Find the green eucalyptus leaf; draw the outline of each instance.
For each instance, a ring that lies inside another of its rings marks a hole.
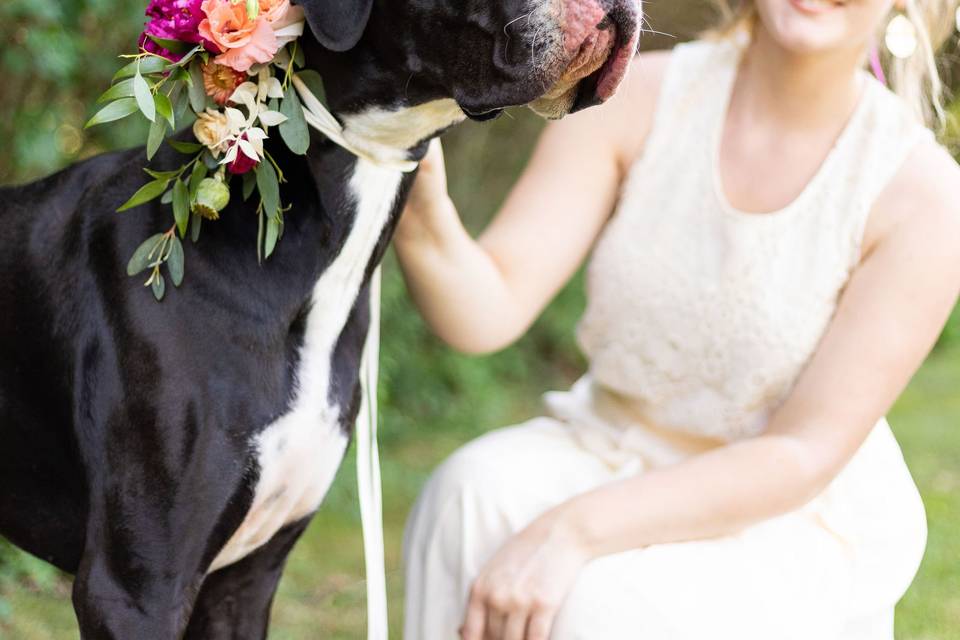
[[[191,217],[191,225],[190,230],[192,243],[198,242],[200,236],[203,219],[200,215],[194,213]]]
[[[186,236],[190,213],[190,199],[188,187],[182,180],[178,180],[174,183],[173,192],[173,205],[175,221],[181,237]]]
[[[140,205],[155,199],[163,194],[169,184],[169,180],[156,180],[148,183],[142,187],[125,203],[117,209],[118,213]]]
[[[146,148],[146,154],[149,161],[153,158],[163,141],[167,128],[167,122],[161,119],[157,119],[150,126]]]
[[[304,115],[302,106],[294,87],[291,83],[285,91],[283,100],[280,106],[280,113],[287,117],[287,120],[279,125],[279,130],[282,138],[292,153],[299,155],[305,155],[310,145],[310,133]]]
[[[195,112],[200,113],[206,108],[207,101],[200,61],[196,61],[189,66],[190,77],[192,81],[189,87],[189,96],[191,107]]]
[[[153,96],[156,112],[156,113],[165,118],[170,125],[171,129],[175,129],[175,123],[172,104],[169,97],[166,95],[159,92]]]
[[[184,275],[184,252],[182,244],[179,238],[173,237],[167,264],[172,282],[176,288],[181,285]]]
[[[276,172],[270,161],[263,161],[258,164],[256,168],[256,180],[258,189],[263,202],[266,215],[270,217],[276,216],[280,209],[279,183]]]
[[[115,121],[126,117],[136,112],[138,108],[136,100],[132,98],[122,98],[105,106],[86,123],[85,128],[89,128],[97,125]]]
[[[133,78],[128,78],[117,83],[112,86],[97,99],[98,104],[109,102],[120,98],[133,97]]]
[[[180,174],[180,170],[166,171],[159,171],[153,170],[149,168],[144,168],[143,171],[150,176],[156,179],[172,179]]]
[[[156,300],[160,301],[163,299],[165,291],[165,281],[162,275],[158,273],[152,281],[151,287]]]
[[[189,105],[189,99],[188,92],[182,91],[182,87],[177,87],[174,91],[174,96],[173,100],[174,106],[174,117],[177,122],[182,122],[187,112]]]
[[[177,151],[183,154],[194,154],[202,150],[203,146],[198,143],[168,139],[168,144]]]
[[[296,68],[301,68],[305,66],[305,58],[303,48],[299,46],[299,42],[295,41],[293,47],[294,51],[293,58],[294,63]]]
[[[173,200],[173,190],[171,189],[165,192],[161,198],[160,203],[167,205],[172,204]]]
[[[325,92],[322,77],[316,71],[310,70],[304,70],[296,72],[296,74],[307,86],[310,90],[321,102],[325,103]]]
[[[257,179],[255,173],[251,172],[243,174],[242,192],[244,201],[249,199],[257,185]]]
[[[134,95],[138,106],[141,112],[149,121],[154,122],[156,118],[156,105],[149,85],[139,72],[134,76],[133,83]]]
[[[269,258],[275,250],[280,234],[280,229],[281,225],[277,217],[270,216],[267,221],[264,243],[264,254],[265,258]]]
[[[191,43],[186,43],[181,41],[170,39],[161,38],[153,35],[148,35],[148,37],[161,47],[175,54],[183,54],[185,53],[195,46]]]
[[[201,162],[195,162],[191,175],[189,185],[189,196],[191,203],[196,196],[197,190],[201,182],[207,176],[208,168]]]
[[[159,244],[163,241],[164,234],[160,233],[150,237],[145,241],[136,249],[127,266],[127,275],[134,276],[148,269],[156,260],[156,250]]]
[[[215,171],[220,167],[219,160],[214,157],[209,151],[205,151],[202,157],[202,161],[205,165],[210,171]]]
[[[116,73],[113,78],[113,82],[125,78],[133,77],[138,73],[145,75],[150,75],[162,72],[170,62],[164,58],[157,56],[149,55],[133,61],[125,66]]]

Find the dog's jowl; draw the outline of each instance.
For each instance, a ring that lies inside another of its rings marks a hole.
[[[395,163],[419,159],[431,137],[466,117],[488,119],[509,106],[529,105],[545,117],[560,117],[611,97],[634,51],[639,27],[639,0],[299,0],[311,29],[302,39],[307,66],[323,76],[328,106],[344,126],[344,136],[363,159],[316,134],[306,156],[296,156],[272,139],[266,147],[286,173],[284,240],[262,266],[256,259],[256,206],[236,193],[216,224],[206,227],[198,245],[186,245],[189,278],[159,304],[125,270],[126,260],[144,237],[161,227],[169,214],[158,201],[119,215],[115,210],[144,183],[141,149],[101,155],[34,184],[0,190],[0,485],[0,535],[75,575],[73,599],[84,640],[253,639],[265,637],[270,605],[287,554],[322,500],[343,457],[359,407],[359,364],[369,323],[369,278],[384,254],[413,174],[398,171]],[[150,164],[158,172],[180,166],[176,152],[164,147]]]

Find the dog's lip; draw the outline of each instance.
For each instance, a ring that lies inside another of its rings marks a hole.
[[[625,77],[631,60],[637,50],[638,33],[628,32],[625,38],[621,30],[617,35],[617,43],[612,49],[605,63],[596,71],[581,81],[578,90],[577,97],[571,112],[575,112],[604,102],[614,95]]]

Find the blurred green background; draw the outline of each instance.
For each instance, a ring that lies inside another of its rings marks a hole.
[[[402,603],[400,542],[405,515],[432,468],[458,445],[487,430],[535,416],[542,391],[567,386],[586,366],[573,342],[573,329],[583,306],[582,277],[577,277],[562,293],[529,334],[514,347],[493,356],[478,358],[455,355],[430,336],[408,301],[395,262],[390,257],[385,272],[382,366],[382,448],[388,571],[393,635],[399,637]],[[117,55],[133,49],[146,0],[1,0],[0,5],[0,97],[0,184],[23,182],[98,152],[139,143],[146,135],[136,124],[82,131],[82,125],[118,64]],[[898,609],[898,639],[948,640],[960,637],[960,433],[960,319],[954,317],[933,355],[889,416],[925,499],[931,525],[928,550],[919,577]],[[362,553],[352,454],[313,525],[292,555],[275,606],[271,639],[364,638],[365,615]],[[514,110],[494,123],[462,125],[445,137],[452,193],[470,229],[479,231],[496,209],[524,164],[542,123],[523,110]],[[70,579],[0,540],[0,637],[18,640],[74,640],[78,637],[69,600]],[[703,1],[673,0],[648,5],[650,28],[680,37],[647,36],[646,47],[663,47],[696,32],[710,16]]]

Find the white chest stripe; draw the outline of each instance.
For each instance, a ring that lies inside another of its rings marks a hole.
[[[260,476],[251,508],[245,520],[212,564],[210,572],[235,562],[266,542],[283,526],[307,516],[318,508],[330,486],[343,457],[348,440],[340,428],[340,416],[344,408],[330,404],[329,396],[333,350],[356,300],[368,265],[388,219],[397,195],[402,175],[399,171],[380,167],[360,158],[349,186],[356,199],[356,217],[351,231],[340,253],[323,274],[314,288],[298,370],[294,400],[289,411],[267,427],[256,440],[260,470]]]

